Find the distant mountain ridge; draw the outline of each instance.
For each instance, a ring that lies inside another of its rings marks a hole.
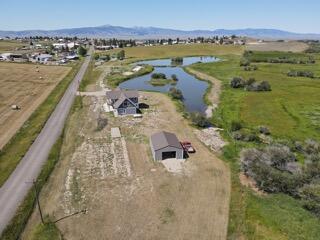
[[[107,25],[102,26],[60,29],[56,30],[35,30],[13,31],[0,31],[0,37],[18,37],[41,36],[45,36],[54,37],[52,36],[71,37],[75,36],[79,37],[100,38],[122,38],[129,39],[127,38],[140,39],[163,38],[169,37],[174,38],[178,37],[182,38],[195,37],[209,37],[217,35],[219,36],[226,35],[226,36],[233,35],[250,37],[254,38],[273,39],[320,39],[320,34],[308,33],[307,34],[301,33],[296,33],[274,29],[253,29],[253,28],[229,30],[225,29],[207,30],[190,30],[192,31],[150,27],[126,27]]]

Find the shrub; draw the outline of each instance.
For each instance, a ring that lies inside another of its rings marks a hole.
[[[239,121],[235,121],[235,120],[231,122],[230,130],[233,131],[237,131],[241,129],[242,127],[242,123]]]
[[[154,73],[150,76],[154,79],[166,79],[166,75],[162,73]]]
[[[254,131],[251,131],[247,129],[241,129],[241,130],[233,132],[232,136],[235,140],[239,141],[250,142],[259,142],[260,140],[260,139]]]
[[[230,85],[232,88],[243,88],[245,85],[245,81],[240,77],[235,77],[231,80]]]
[[[171,59],[171,64],[176,65],[182,65],[183,63],[183,58],[181,57],[176,57]]]
[[[183,100],[184,98],[182,93],[181,90],[174,87],[172,87],[171,89],[170,87],[169,94],[173,99],[179,100]]]
[[[250,66],[250,61],[246,58],[242,58],[240,61],[240,66],[245,66],[243,67],[247,66]]]
[[[173,81],[178,81],[177,75],[176,74],[172,74],[171,77]]]
[[[265,191],[270,192],[280,192],[287,193],[291,195],[297,195],[297,189],[303,185],[303,177],[298,171],[294,171],[295,175],[288,170],[292,163],[296,161],[293,153],[285,146],[272,146],[266,148],[262,150],[258,150],[254,148],[250,149],[243,150],[241,153],[241,166],[243,171],[249,176],[253,178],[256,182],[259,188]]]
[[[314,78],[314,73],[309,71],[300,71],[290,70],[287,74],[287,76],[292,77],[301,77]]]
[[[208,127],[211,125],[209,120],[202,114],[197,112],[192,112],[190,115],[190,119],[193,125],[195,125],[195,126],[203,128]]]
[[[267,127],[263,126],[260,126],[259,128],[259,132],[262,134],[266,135],[270,135],[270,131]]]

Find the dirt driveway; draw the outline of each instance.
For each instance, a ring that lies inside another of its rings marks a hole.
[[[65,239],[198,239],[226,239],[229,209],[230,187],[230,173],[228,167],[197,139],[192,129],[176,110],[174,105],[167,96],[157,93],[142,93],[143,99],[150,107],[144,111],[143,119],[134,119],[130,117],[115,118],[108,114],[100,112],[102,101],[94,97],[84,97],[84,107],[80,110],[73,113],[67,125],[65,142],[62,153],[62,158],[52,175],[48,184],[44,189],[40,197],[44,212],[52,218],[56,219],[82,209],[87,209],[87,213],[74,216],[57,223]],[[180,174],[168,173],[163,165],[152,160],[148,139],[150,135],[159,130],[165,130],[173,132],[182,140],[190,140],[198,152],[191,155],[183,165],[184,171]],[[28,239],[28,234],[34,224],[40,220],[36,211],[30,219],[23,239]],[[124,138],[116,140],[110,137],[110,127],[119,127]],[[102,130],[97,130],[97,119],[107,119],[107,126]],[[128,153],[129,162],[125,160]]]

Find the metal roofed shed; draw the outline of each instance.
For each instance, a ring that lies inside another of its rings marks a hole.
[[[184,150],[175,134],[163,131],[151,135],[150,140],[150,144],[152,153],[154,160],[159,161],[171,158],[182,159],[183,159],[184,154]]]

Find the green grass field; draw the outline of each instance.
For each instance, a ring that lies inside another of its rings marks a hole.
[[[234,120],[241,120],[247,128],[255,128],[261,125],[269,127],[273,137],[290,140],[303,140],[309,138],[320,140],[320,99],[319,95],[320,79],[316,78],[312,79],[299,77],[293,78],[286,75],[289,70],[305,70],[314,72],[316,77],[320,77],[320,56],[315,54],[316,64],[282,64],[258,63],[258,71],[244,71],[239,64],[241,56],[225,55],[222,62],[203,64],[199,64],[192,66],[195,70],[203,72],[215,77],[223,82],[223,88],[220,105],[214,117],[214,121],[226,129],[230,129],[230,123]],[[270,194],[266,196],[259,196],[246,187],[242,186],[239,180],[239,152],[243,146],[248,148],[248,144],[234,142],[230,137],[226,135],[231,143],[224,150],[223,158],[230,163],[232,173],[232,195],[230,207],[230,216],[228,239],[318,239],[320,235],[320,220],[304,209],[303,209],[299,201],[282,194]],[[235,75],[246,79],[253,77],[259,81],[266,80],[270,82],[272,88],[272,92],[248,92],[241,89],[233,89],[228,86],[230,81]],[[275,53],[259,53],[259,57],[263,58]],[[298,55],[288,57],[308,57],[299,53]]]
[[[226,56],[222,62],[195,65],[193,68],[199,71],[205,72],[219,79],[223,82],[224,89],[221,97],[222,103],[218,111],[218,116],[225,128],[233,120],[241,120],[249,127],[256,127],[263,125],[269,127],[273,135],[280,138],[287,138],[299,140],[310,138],[320,139],[319,116],[319,110],[320,100],[319,96],[320,82],[319,78],[310,79],[301,77],[293,78],[286,75],[289,70],[306,70],[314,72],[316,76],[320,77],[320,57],[316,56],[317,63],[304,65],[298,64],[282,64],[258,63],[258,71],[245,71],[239,65],[240,57],[236,56]],[[266,80],[270,82],[272,88],[272,92],[247,92],[240,89],[230,89],[229,84],[230,80],[236,76],[242,77],[246,79],[253,77],[258,81]]]

